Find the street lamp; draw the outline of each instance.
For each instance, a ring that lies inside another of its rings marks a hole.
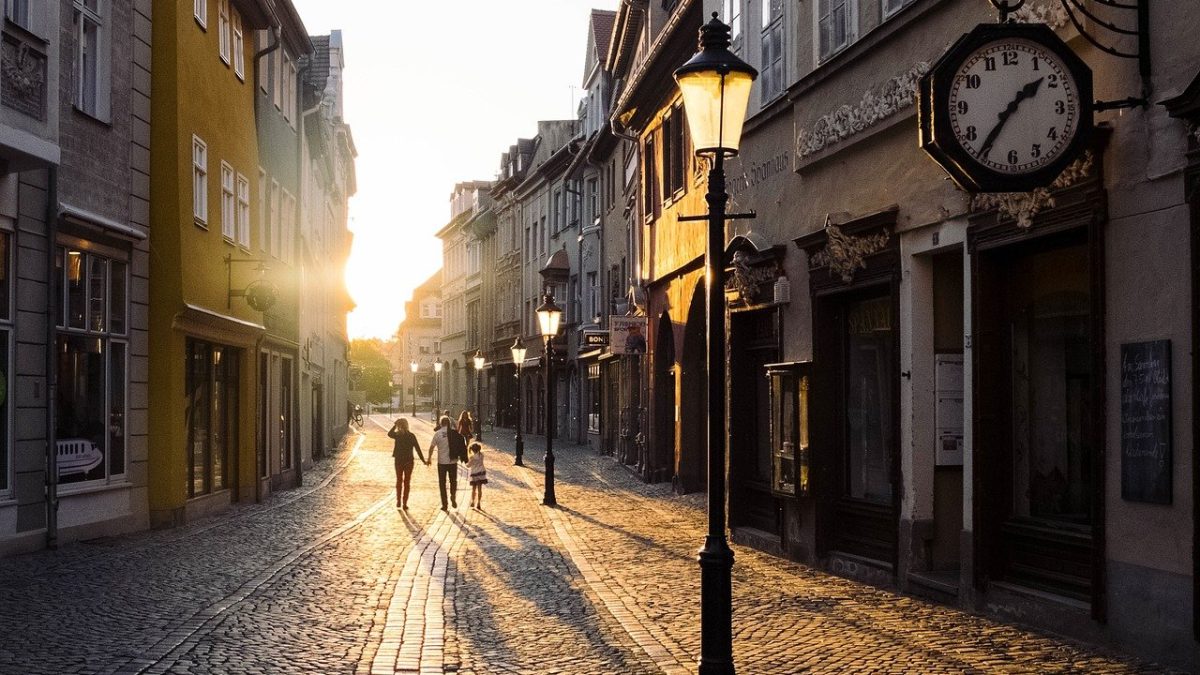
[[[434,413],[434,419],[435,429],[440,421],[439,417],[441,408],[441,378],[440,374],[443,367],[443,363],[440,358],[433,363],[435,375],[436,387],[436,395]]]
[[[477,374],[476,393],[476,437],[478,441],[483,441],[482,430],[482,426],[483,406],[481,396],[481,392],[482,372],[485,365],[485,358],[479,349],[473,358],[474,366]]]
[[[522,425],[521,395],[522,385],[520,375],[526,353],[526,349],[518,335],[510,349],[516,371],[516,411],[515,460],[514,465],[523,467],[523,448]]]
[[[417,414],[416,409],[417,387],[417,380],[418,364],[414,359],[410,363],[413,383],[412,392],[412,416],[415,418]]]
[[[552,447],[552,439],[554,424],[554,382],[552,370],[553,360],[553,348],[552,341],[558,332],[562,311],[555,303],[551,288],[548,284],[542,303],[536,310],[539,328],[545,344],[544,354],[546,381],[546,390],[545,403],[546,407],[545,436],[546,450],[544,462],[545,472],[543,505],[556,506],[554,490],[554,457]]]
[[[708,492],[707,496],[708,532],[698,558],[701,569],[701,638],[700,673],[734,673],[732,642],[731,572],[734,556],[727,543],[725,513],[725,469],[726,447],[725,350],[724,248],[727,196],[725,184],[724,157],[737,154],[751,86],[758,72],[729,51],[731,29],[714,15],[699,31],[699,52],[673,73],[680,88],[696,155],[711,155],[707,197],[706,291],[708,399]]]

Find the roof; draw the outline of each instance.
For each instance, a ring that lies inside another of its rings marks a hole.
[[[324,91],[330,71],[330,36],[326,35],[310,36],[313,47],[311,55],[303,57],[301,64],[309,67],[305,73],[305,83],[312,87],[319,92]]]
[[[591,13],[590,21],[592,57],[596,63],[602,64],[606,61],[613,30],[617,16],[617,11],[593,9]]]

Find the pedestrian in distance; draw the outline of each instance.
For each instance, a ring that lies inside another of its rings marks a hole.
[[[474,422],[470,413],[468,410],[463,410],[458,419],[456,426],[456,431],[463,437],[468,444],[474,436]]]
[[[462,445],[462,454],[465,461],[465,443],[460,435],[452,428],[450,416],[442,416],[439,421],[439,427],[433,436],[428,450],[432,459],[435,449],[438,466],[438,480],[442,511],[447,510],[447,502],[456,509],[457,471],[456,461],[459,455],[458,446]],[[449,485],[449,495],[447,491],[447,481]]]
[[[482,511],[481,500],[483,485],[488,484],[481,443],[475,442],[470,445],[470,456],[467,463],[469,482],[471,489],[471,506]]]
[[[424,464],[429,465],[430,461],[422,454],[416,436],[409,429],[408,419],[401,418],[394,421],[393,427],[388,431],[388,436],[394,440],[393,458],[396,477],[397,507],[408,511],[408,502],[412,473],[414,466],[414,451]]]

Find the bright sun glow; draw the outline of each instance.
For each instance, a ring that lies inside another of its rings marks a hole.
[[[533,137],[537,120],[574,118],[581,93],[590,9],[615,9],[616,0],[523,0],[517,3],[498,3],[493,0],[462,0],[450,14],[441,3],[406,3],[371,0],[293,0],[310,34],[326,34],[332,29],[342,29],[346,61],[344,110],[357,147],[357,193],[349,204],[354,243],[346,273],[347,287],[357,306],[348,319],[350,337],[387,337],[395,333],[413,289],[441,266],[441,242],[433,235],[449,220],[449,195],[456,181],[493,179],[502,153],[520,137]]]

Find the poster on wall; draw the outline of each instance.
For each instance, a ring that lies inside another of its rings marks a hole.
[[[1170,340],[1122,344],[1120,352],[1121,442],[1121,498],[1130,501],[1170,505],[1172,499],[1171,390]]]
[[[963,355],[959,353],[941,353],[935,355],[935,364],[936,406],[935,410],[936,442],[935,460],[937,466],[963,466],[964,427],[963,418]]]
[[[610,340],[609,349],[610,353],[619,355],[630,354],[644,354],[647,348],[646,335],[647,317],[610,316]]]

